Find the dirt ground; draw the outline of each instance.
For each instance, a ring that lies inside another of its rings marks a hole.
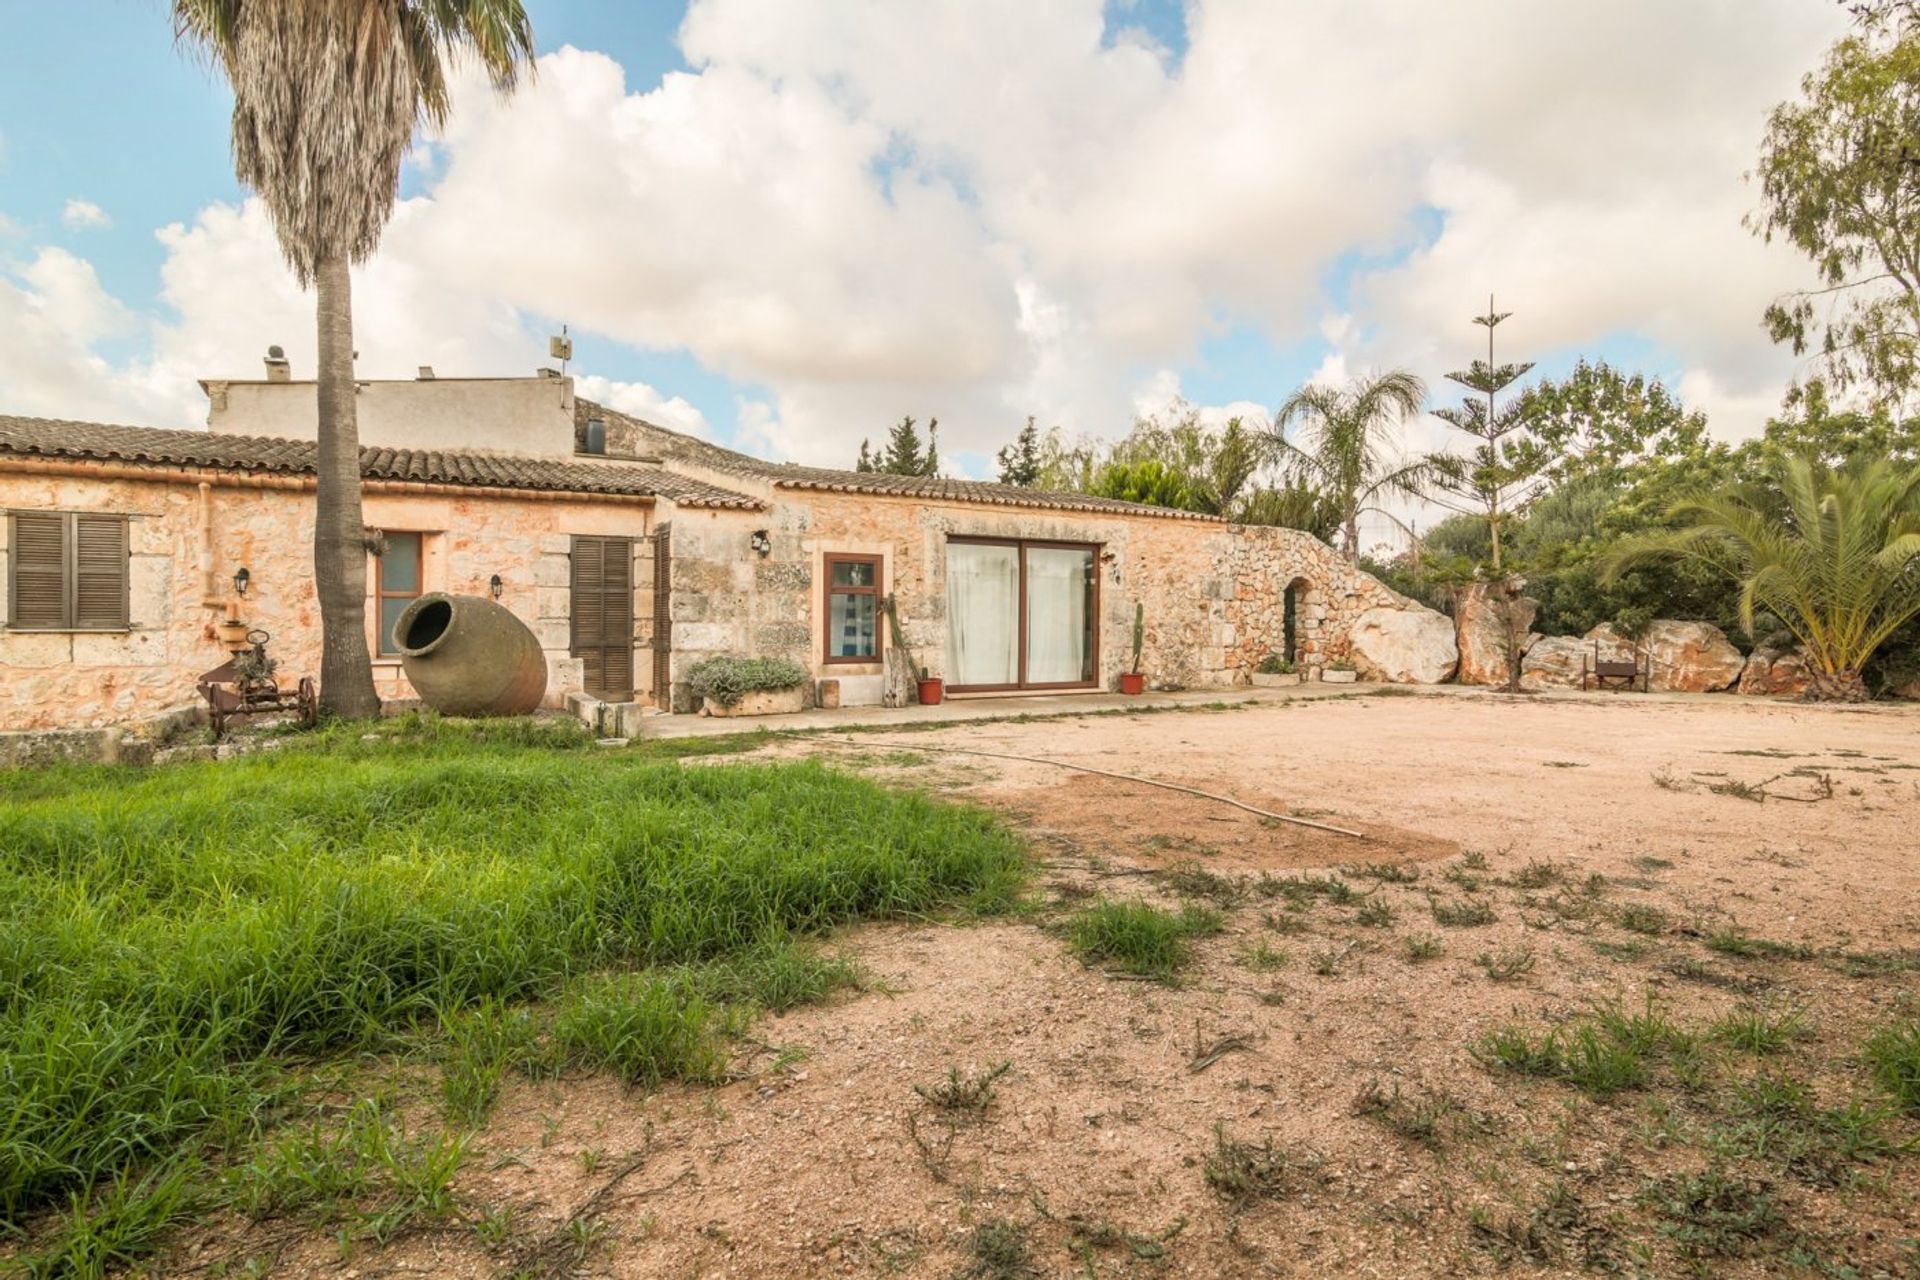
[[[275,1274],[482,1276],[559,1271],[627,1277],[1397,1276],[1559,1273],[1920,1275],[1920,1156],[1868,1149],[1784,1155],[1785,1113],[1743,1103],[1755,1081],[1803,1081],[1820,1109],[1880,1097],[1859,1052],[1873,1031],[1914,1012],[1920,984],[1920,711],[1712,701],[1510,699],[1488,696],[1373,696],[1136,716],[1087,717],[778,742],[770,754],[816,754],[887,781],[989,803],[1029,833],[1040,859],[1033,912],[1009,921],[864,927],[831,940],[864,968],[864,990],[755,1023],[731,1084],[631,1095],[607,1080],[514,1083],[456,1186],[470,1218],[512,1207],[512,1239],[489,1247],[460,1223],[382,1250],[306,1239],[281,1252]],[[1772,1054],[1716,1042],[1609,1097],[1486,1064],[1473,1048],[1501,1026],[1539,1032],[1614,1001],[1631,1014],[1649,1001],[1676,1025],[1698,1032],[1739,1009],[1797,1028]],[[1172,983],[1126,980],[1075,957],[1063,925],[1095,897],[1212,902],[1225,918]],[[1357,837],[1287,824],[1194,796],[955,748],[1047,757],[1221,792],[1251,806],[1360,832]],[[943,1107],[914,1089],[1002,1065],[984,1107]],[[1920,1137],[1914,1116],[1880,1123],[1883,1149]]]

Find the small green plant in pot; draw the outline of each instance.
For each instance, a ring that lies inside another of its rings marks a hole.
[[[1263,657],[1256,666],[1251,681],[1255,686],[1270,687],[1298,684],[1300,678],[1295,662],[1270,652]]]
[[[1145,692],[1146,678],[1141,669],[1142,655],[1144,644],[1144,604],[1137,601],[1131,635],[1131,660],[1129,668],[1119,676],[1120,689],[1123,694],[1136,696]]]

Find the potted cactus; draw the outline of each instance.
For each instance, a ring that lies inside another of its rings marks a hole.
[[[1146,678],[1141,669],[1142,655],[1144,644],[1144,604],[1137,601],[1131,636],[1131,660],[1129,668],[1119,676],[1120,689],[1123,694],[1134,696],[1142,694],[1146,686]]]

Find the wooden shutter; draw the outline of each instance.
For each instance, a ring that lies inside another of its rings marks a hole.
[[[579,537],[572,540],[570,588],[572,655],[583,660],[583,681],[587,692],[609,700],[624,701],[632,698],[634,633],[632,564],[633,542],[630,538]]]
[[[128,540],[129,524],[123,516],[74,515],[73,625],[77,629],[115,630],[129,627]]]
[[[663,710],[672,711],[671,668],[672,630],[671,595],[671,570],[672,564],[669,526],[661,525],[654,538],[655,566],[653,592],[653,691],[656,705]]]
[[[9,626],[19,629],[59,630],[68,626],[67,591],[67,542],[68,518],[62,514],[15,513],[12,518]]]
[[[603,646],[602,636],[604,544],[598,539],[577,537],[572,540],[571,557],[570,609],[573,656],[583,659],[584,689],[595,694],[604,687],[602,668]]]

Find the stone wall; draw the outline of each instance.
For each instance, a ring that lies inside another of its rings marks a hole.
[[[705,656],[730,653],[791,657],[820,677],[841,680],[843,706],[878,701],[883,667],[824,663],[822,564],[830,552],[883,555],[884,588],[899,599],[905,636],[917,660],[939,675],[946,671],[946,542],[954,535],[1100,543],[1100,684],[1111,688],[1128,663],[1135,603],[1145,604],[1146,640],[1142,664],[1155,684],[1203,687],[1243,684],[1263,655],[1283,648],[1284,590],[1299,583],[1298,636],[1303,664],[1313,668],[1348,658],[1348,631],[1369,608],[1419,608],[1351,566],[1325,543],[1299,531],[1160,517],[1059,511],[775,488],[767,512],[679,511],[672,515],[673,710],[686,711],[685,672]],[[748,549],[755,530],[766,530],[772,551],[763,559]]]
[[[193,698],[197,675],[225,660],[211,630],[231,595],[234,570],[249,568],[250,590],[237,606],[248,622],[269,631],[283,681],[318,672],[320,635],[312,566],[313,498],[300,490],[211,486],[215,609],[204,604],[199,490],[195,484],[10,473],[0,464],[0,510],[76,510],[130,514],[131,630],[121,634],[9,632],[0,616],[0,731],[92,727],[126,722]],[[549,661],[548,703],[557,706],[581,686],[581,663],[570,656],[568,575],[571,534],[647,537],[653,521],[646,506],[590,500],[544,500],[498,490],[366,494],[365,510],[368,527],[424,533],[423,588],[484,595],[495,572],[503,579],[502,603],[535,628]],[[413,697],[396,660],[376,661],[376,682],[384,699]],[[6,521],[0,518],[0,614],[6,609]],[[636,622],[648,622],[650,590],[636,591]],[[636,541],[636,560],[651,568],[651,544]],[[636,654],[636,676],[648,674],[643,654]]]

